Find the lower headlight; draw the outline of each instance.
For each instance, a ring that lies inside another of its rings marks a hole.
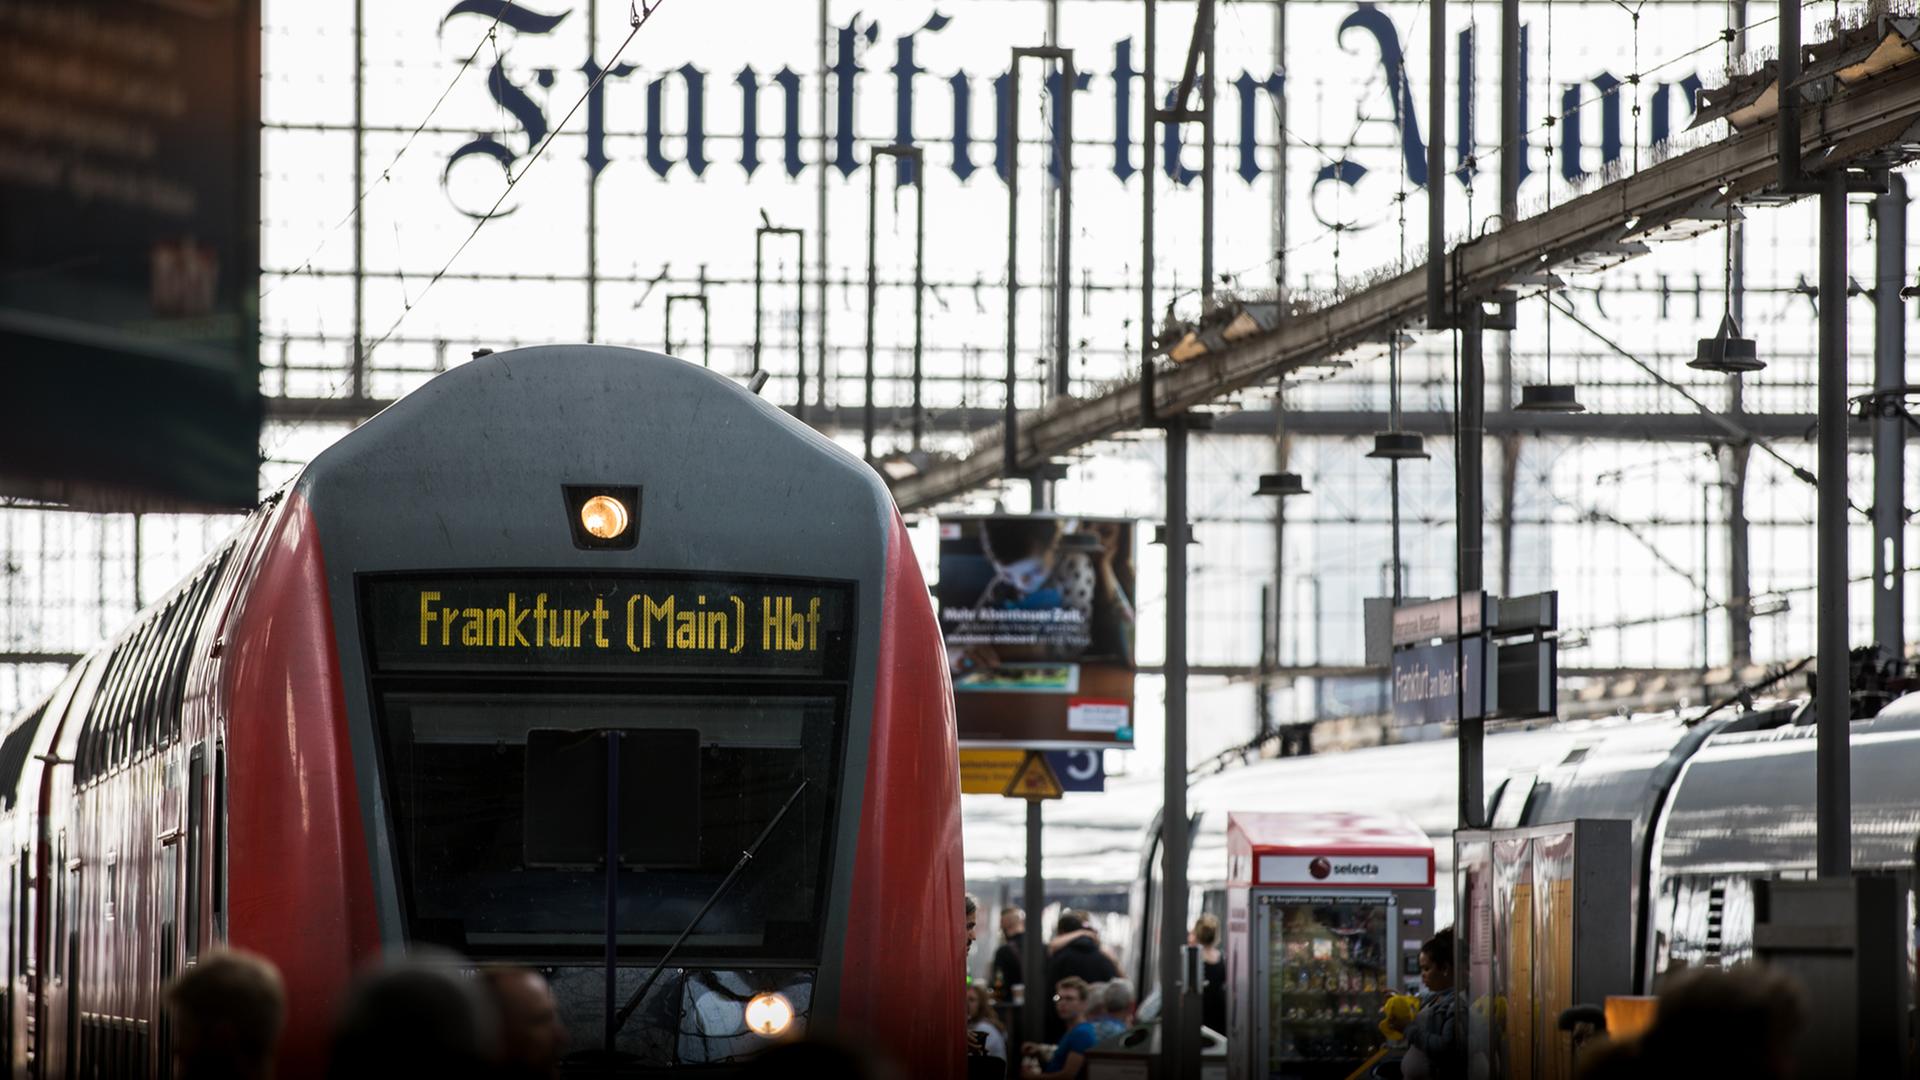
[[[786,997],[776,992],[768,991],[757,994],[747,1002],[744,1012],[745,1021],[749,1029],[762,1036],[775,1037],[785,1033],[792,1025],[795,1014],[793,1007]]]

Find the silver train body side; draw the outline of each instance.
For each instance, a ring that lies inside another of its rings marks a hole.
[[[1485,753],[1490,819],[1495,826],[1530,825],[1581,818],[1624,819],[1632,823],[1634,991],[1652,992],[1675,965],[1733,964],[1752,956],[1753,879],[1808,877],[1814,874],[1814,735],[1810,707],[1786,703],[1694,723],[1677,716],[1564,724],[1488,737]],[[1451,920],[1452,833],[1457,824],[1457,742],[1442,740],[1256,763],[1196,782],[1191,791],[1190,909],[1223,910],[1227,811],[1382,811],[1402,813],[1424,828],[1435,844],[1441,923]],[[1920,693],[1851,725],[1854,870],[1913,876],[1920,829]],[[1131,976],[1153,987],[1160,885],[1158,819],[1147,834],[1132,894]]]

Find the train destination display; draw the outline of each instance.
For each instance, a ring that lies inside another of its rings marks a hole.
[[[805,676],[840,675],[848,642],[851,589],[841,585],[760,579],[749,581],[665,576],[611,577],[375,579],[365,587],[374,666],[382,670],[427,670],[447,668],[578,668],[673,673],[717,672]]]

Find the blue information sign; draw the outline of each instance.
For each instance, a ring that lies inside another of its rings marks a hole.
[[[1464,710],[1466,717],[1483,717],[1494,702],[1489,701],[1485,638],[1475,637],[1397,650],[1392,657],[1393,712],[1396,725],[1409,726],[1457,722],[1461,712],[1461,688],[1456,682],[1457,662],[1464,657]]]
[[[1100,749],[1083,750],[1057,750],[1045,752],[1049,763],[1066,792],[1104,792],[1104,752]]]

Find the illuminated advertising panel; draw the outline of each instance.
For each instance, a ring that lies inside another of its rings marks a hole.
[[[1134,613],[1133,523],[1125,520],[1023,515],[944,519],[940,526],[939,609],[955,690],[961,743],[1053,747],[1131,744],[1133,739]]]

